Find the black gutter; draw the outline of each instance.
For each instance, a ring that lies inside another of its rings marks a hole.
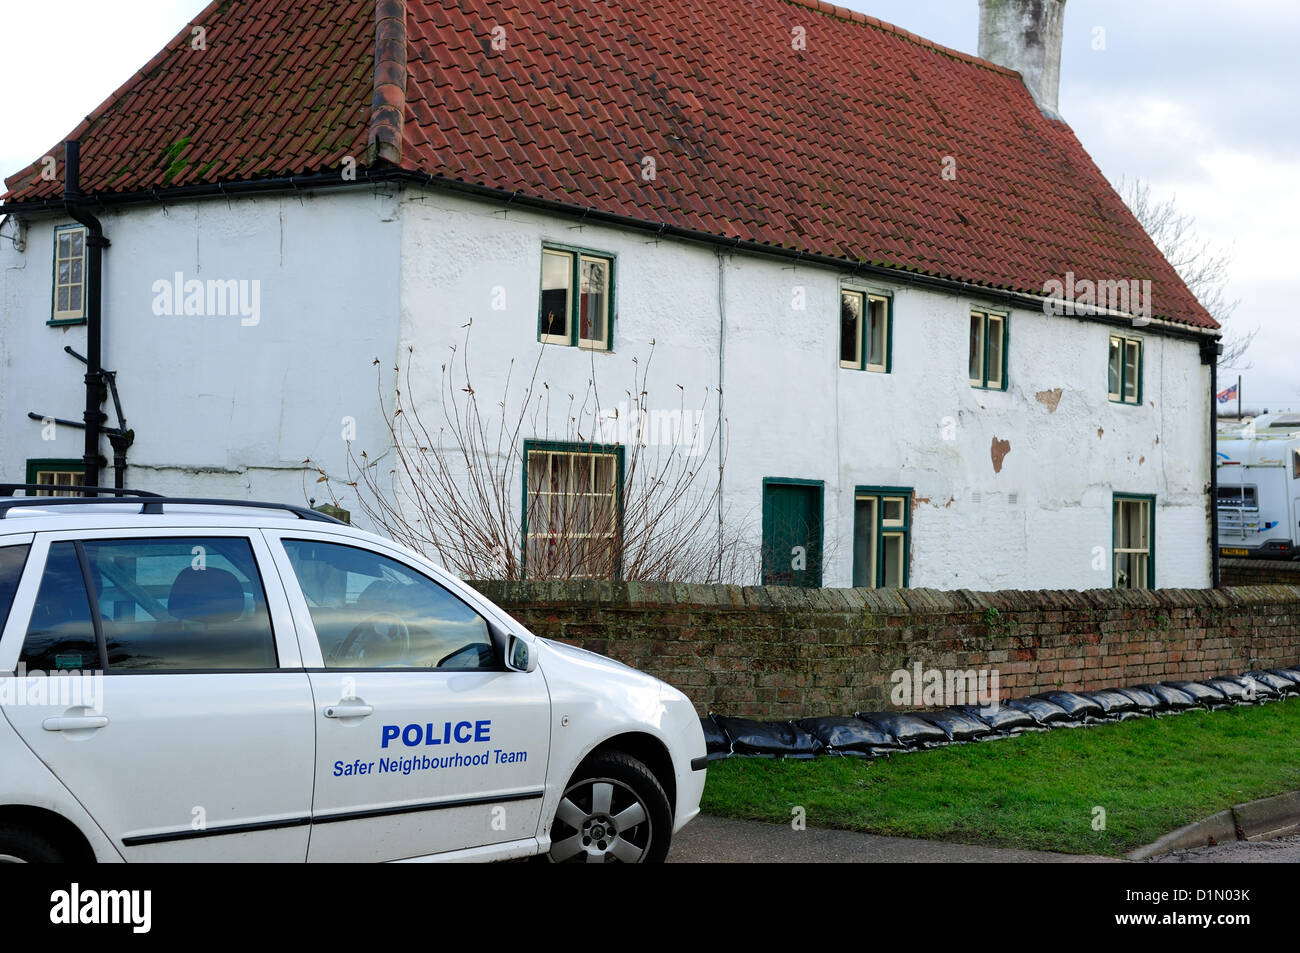
[[[85,484],[92,488],[99,486],[101,426],[108,419],[101,409],[108,394],[102,370],[102,252],[109,244],[99,220],[84,208],[86,198],[79,188],[79,141],[69,139],[65,144],[65,189],[61,207],[70,217],[87,228],[86,306],[87,320],[87,346],[85,383],[86,397],[84,414],[85,434],[83,459]]]
[[[1201,346],[1201,361],[1210,367],[1209,431],[1210,485],[1209,483],[1211,538],[1211,587],[1218,590],[1221,586],[1219,535],[1218,518],[1217,469],[1218,465],[1217,448],[1217,362],[1223,351],[1223,346],[1218,340],[1203,342]]]
[[[208,183],[126,193],[97,193],[87,198],[105,207],[156,204],[175,201],[233,197],[316,188],[403,183],[439,188],[511,207],[521,207],[704,245],[806,263],[931,289],[989,299],[1040,312],[1045,302],[1041,296],[991,287],[965,281],[786,248],[738,238],[726,238],[706,232],[565,203],[422,172],[388,167],[356,170],[354,179],[344,180],[338,172],[272,177],[229,183]],[[0,205],[0,214],[26,214],[64,210],[65,204],[54,199],[35,202]],[[1199,341],[1216,332],[1189,326],[1185,329],[1154,322],[1146,327],[1162,335]],[[1133,318],[1100,314],[1076,315],[1115,326],[1133,326]]]

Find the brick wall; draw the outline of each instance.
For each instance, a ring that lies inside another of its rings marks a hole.
[[[660,677],[687,693],[701,712],[783,718],[889,707],[890,673],[915,665],[946,670],[996,669],[1003,698],[1059,688],[1083,690],[1171,679],[1192,678],[1300,662],[1300,587],[1258,586],[1217,590],[994,592],[911,590],[893,591],[592,582],[482,582],[474,585],[537,634],[579,645]]]
[[[1223,586],[1274,585],[1300,586],[1300,562],[1259,559],[1223,559],[1220,563],[1221,582]]]

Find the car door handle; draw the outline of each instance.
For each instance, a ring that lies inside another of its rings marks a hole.
[[[346,704],[340,703],[325,708],[323,713],[326,718],[355,718],[366,717],[373,713],[374,707],[366,704],[350,703]]]
[[[89,715],[85,716],[68,716],[47,718],[42,723],[42,727],[48,731],[67,731],[97,729],[104,727],[109,723],[109,719],[102,715]]]

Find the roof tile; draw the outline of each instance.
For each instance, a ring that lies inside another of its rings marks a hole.
[[[389,144],[381,154],[412,170],[703,232],[1033,294],[1052,278],[1152,279],[1154,315],[1206,328],[1217,327],[1164,259],[1065,124],[1042,115],[1016,73],[819,0],[470,0],[337,0],[285,6],[277,0],[216,0],[193,21],[206,28],[207,50],[193,50],[189,26],[74,130],[83,143],[83,190],[104,194],[338,166],[344,155],[363,156],[372,123]],[[376,7],[406,26],[405,100],[396,117],[380,112],[389,95],[375,99],[377,77],[389,94],[398,83],[390,54],[376,77]],[[40,180],[36,163],[8,178],[7,203],[58,198],[62,184]],[[646,155],[658,159],[657,180],[643,183],[639,164]],[[807,49],[792,50],[791,26],[807,29]],[[491,31],[506,26],[507,49],[492,50]],[[956,180],[941,175],[947,156],[955,160]]]

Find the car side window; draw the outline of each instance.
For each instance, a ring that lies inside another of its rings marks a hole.
[[[92,613],[98,612],[110,671],[241,670],[274,668],[278,665],[268,607],[250,542],[243,538],[189,537],[100,540],[52,545],[22,655],[29,669],[98,668],[100,658]],[[94,589],[94,605],[89,602],[81,565],[83,555]]]
[[[19,662],[30,671],[96,669],[100,668],[100,657],[83,577],[74,542],[55,542],[50,547]]]
[[[27,544],[12,544],[10,545],[0,545],[0,632],[3,632],[23,570],[29,549]]]
[[[358,547],[317,541],[287,539],[282,541],[307,602],[327,668],[477,669],[497,667],[496,654],[484,618],[441,585],[400,562]]]

